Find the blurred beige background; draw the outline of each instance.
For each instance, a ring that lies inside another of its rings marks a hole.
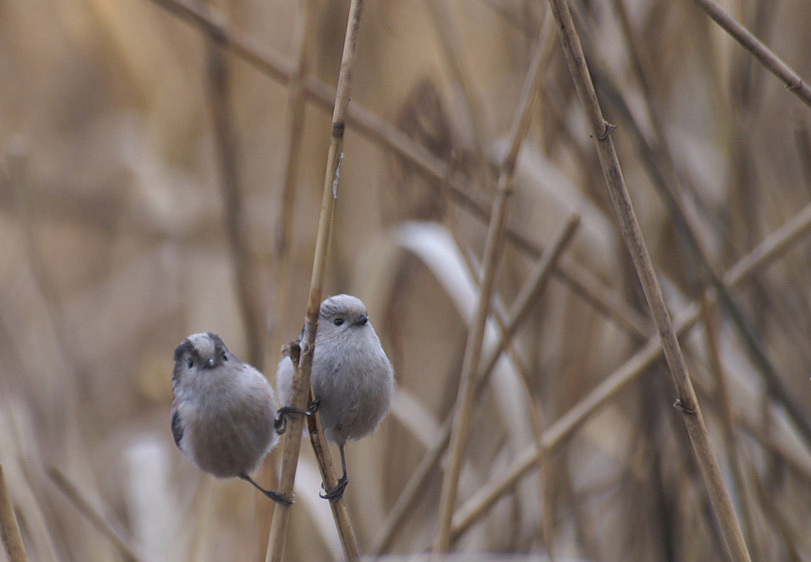
[[[293,171],[294,201],[283,204],[289,84],[213,44],[201,28],[148,0],[11,0],[0,3],[0,456],[31,560],[116,560],[122,555],[48,475],[55,467],[144,560],[263,560],[271,505],[247,485],[203,476],[176,450],[169,430],[172,351],[190,332],[213,331],[272,378],[282,344],[298,337],[305,311],[332,113],[308,96]],[[373,436],[347,447],[351,480],[346,497],[362,552],[372,549],[393,506],[453,405],[476,290],[463,256],[480,258],[487,224],[448,186],[449,177],[472,199],[488,203],[547,4],[522,0],[366,2],[353,77],[352,103],[397,130],[442,166],[439,175],[402,156],[404,142],[390,146],[349,123],[326,284],[328,294],[347,292],[362,298],[396,370],[399,395],[394,410]],[[716,270],[723,273],[811,201],[811,111],[689,2],[623,1],[651,91],[643,89],[616,12],[617,1],[572,1],[572,5],[615,142],[639,219],[675,318],[705,289],[653,184],[651,170],[663,165],[641,149],[630,119],[655,147],[658,123],[665,136],[681,198]],[[463,503],[534,443],[535,431],[552,424],[631,356],[653,332],[641,291],[619,235],[585,121],[559,46],[555,44],[519,162],[507,222],[533,244],[544,248],[575,213],[582,222],[562,261],[588,277],[555,275],[513,340],[530,385],[523,386],[515,364],[502,360],[475,413],[458,499]],[[534,470],[455,542],[455,550],[547,555],[598,560],[721,560],[723,548],[681,421],[671,405],[675,396],[665,363],[657,364],[593,416]],[[721,424],[723,410],[703,324],[682,339],[717,450],[753,550],[763,560],[810,559],[811,446],[768,392],[734,325],[718,312],[719,365],[729,381],[744,488],[736,487]],[[803,237],[734,292],[798,409],[811,419],[808,381],[811,343],[811,243]],[[744,0],[723,5],[804,77],[811,80],[811,2]],[[290,560],[341,558],[341,550],[308,443],[304,443],[288,550]],[[295,68],[297,1],[216,0],[209,8],[240,35]],[[307,27],[308,78],[335,87],[349,2],[318,1]],[[428,548],[435,532],[441,473],[436,471],[385,551],[416,554]],[[224,191],[207,66],[218,51],[226,68],[236,188]],[[497,298],[508,309],[537,259],[512,242],[503,251]],[[586,299],[577,282],[596,282],[598,293],[622,303],[638,330]],[[267,459],[258,480],[274,483],[279,451]],[[229,216],[240,226],[241,254],[227,228]],[[239,214],[227,210],[226,193],[239,194]],[[279,248],[284,214],[290,217],[287,247]]]

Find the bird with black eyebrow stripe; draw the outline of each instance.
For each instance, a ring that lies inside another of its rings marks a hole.
[[[388,412],[395,389],[394,370],[368,317],[366,308],[362,301],[350,295],[337,295],[323,301],[321,305],[311,373],[311,382],[316,400],[307,412],[317,409],[321,417],[325,437],[339,446],[343,473],[336,486],[320,496],[334,502],[342,497],[348,481],[344,448],[347,440],[357,440],[373,432]],[[284,357],[277,367],[277,387],[281,404],[280,421],[285,414],[296,413],[290,406],[295,367],[290,357]]]
[[[219,478],[237,477],[247,481],[274,501],[289,505],[293,501],[276,491],[263,488],[249,476],[278,442],[278,435],[275,430],[276,404],[275,393],[263,374],[231,353],[218,335],[210,333],[199,333],[188,336],[175,350],[172,383],[175,398],[172,406],[171,425],[174,440],[179,449],[200,469]]]

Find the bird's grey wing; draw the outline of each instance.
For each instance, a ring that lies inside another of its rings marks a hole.
[[[180,450],[180,443],[182,439],[183,435],[183,427],[181,422],[180,417],[179,411],[175,408],[173,408],[171,420],[171,426],[173,437],[176,445]]]

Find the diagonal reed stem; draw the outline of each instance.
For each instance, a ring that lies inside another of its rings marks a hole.
[[[790,67],[747,29],[724,11],[722,7],[713,0],[692,0],[699,6],[723,29],[745,48],[752,53],[765,68],[783,82],[788,90],[797,96],[802,102],[811,108],[811,88],[805,83],[800,75]]]
[[[595,69],[601,93],[605,92],[608,100],[622,120],[629,125],[629,132],[639,146],[639,151],[651,178],[653,187],[665,206],[677,231],[686,255],[705,284],[714,288],[724,311],[737,329],[753,362],[757,365],[770,395],[784,406],[791,419],[806,441],[811,443],[811,424],[797,400],[793,398],[783,382],[784,378],[766,353],[751,321],[726,286],[712,264],[708,252],[698,236],[696,228],[692,224],[676,191],[667,180],[664,173],[655,165],[657,151],[650,145],[617,86],[605,72]]]
[[[290,284],[287,282],[291,268],[291,243],[293,232],[293,221],[296,196],[297,172],[304,134],[304,125],[306,110],[306,97],[304,87],[304,81],[308,72],[313,44],[313,37],[317,31],[316,19],[316,0],[302,0],[299,4],[292,35],[293,57],[296,62],[293,74],[289,77],[285,114],[284,137],[288,141],[282,145],[281,166],[283,170],[281,195],[276,219],[274,249],[275,266],[273,271],[274,289],[269,309],[275,311],[277,320],[273,327],[278,326],[288,311]],[[283,338],[278,334],[278,330],[274,329],[271,349],[281,348]]]
[[[305,100],[304,81],[308,71],[312,36],[316,28],[315,16],[316,6],[315,0],[304,0],[300,3],[293,30],[294,58],[297,62],[294,72],[290,76],[288,82],[288,91],[285,115],[285,137],[289,140],[282,148],[283,186],[276,232],[276,255],[283,260],[289,252],[295,194],[296,174],[302,144],[305,112]]]
[[[487,362],[478,380],[476,389],[477,397],[483,392],[490,375],[506,345],[506,341],[513,336],[521,322],[546,285],[563,252],[576,230],[580,221],[579,216],[573,215],[555,236],[547,251],[538,261],[533,271],[523,285],[508,314],[500,341]],[[396,502],[372,547],[371,552],[379,554],[389,549],[397,533],[401,529],[406,516],[411,510],[428,482],[428,478],[438,465],[450,439],[451,426],[450,418],[442,427],[440,435],[428,450]]]
[[[528,73],[511,133],[508,150],[501,167],[495,200],[487,235],[482,263],[483,275],[480,292],[466,346],[449,444],[449,462],[443,480],[439,508],[439,522],[433,549],[434,553],[443,553],[449,551],[452,517],[456,502],[457,489],[466,447],[475,395],[476,386],[474,378],[479,371],[485,328],[495,287],[496,274],[498,270],[498,258],[502,252],[507,202],[512,191],[512,179],[519,152],[529,126],[532,106],[543,75],[540,71],[543,65],[543,45],[540,41]]]
[[[565,245],[573,236],[580,224],[580,216],[574,215],[565,225],[558,238],[560,242],[552,245],[555,250],[549,254],[554,258],[549,260],[549,255],[540,263],[540,267],[530,277],[530,281],[521,291],[515,301],[509,321],[505,316],[503,309],[494,303],[493,316],[499,331],[499,348],[491,354],[491,359],[484,371],[484,375],[477,385],[477,400],[482,389],[485,377],[491,374],[503,350],[507,353],[513,364],[526,393],[533,433],[533,437],[540,452],[537,461],[538,468],[541,474],[541,501],[544,506],[549,505],[548,489],[542,484],[546,479],[542,440],[544,428],[543,413],[532,394],[532,387],[528,370],[513,343],[512,338],[518,326],[529,308],[530,303],[543,288],[552,263],[556,261]],[[553,553],[553,514],[544,508],[542,512],[541,531],[548,552]],[[471,254],[466,261],[472,275],[480,279],[480,272],[474,258]],[[450,541],[455,541],[459,535],[454,518]],[[544,22],[545,26],[553,18],[549,18]]]
[[[122,536],[121,532],[97,510],[85,496],[67,477],[57,466],[51,466],[47,468],[47,475],[77,509],[88,521],[91,525],[112,542],[121,555],[127,560],[134,562],[141,560],[127,539]]]
[[[304,330],[301,340],[301,354],[293,381],[291,401],[292,407],[304,411],[312,391],[310,381],[327,258],[334,211],[334,205],[338,190],[347,107],[349,103],[351,71],[355,60],[358,34],[363,4],[362,0],[352,0],[350,8],[332,121],[331,139],[322,194],[322,201]],[[290,497],[293,492],[296,470],[300,451],[303,416],[294,416],[290,421],[284,442],[280,492]],[[278,505],[272,519],[266,562],[278,562],[283,559],[285,542],[290,515],[291,506]],[[320,427],[320,416],[316,413],[314,423],[309,423],[310,434],[325,484],[329,488],[335,487],[337,483],[326,442]],[[359,559],[359,550],[344,502],[330,502],[346,558],[352,560]]]
[[[384,121],[362,105],[354,104],[348,109],[347,124],[376,142],[406,159],[447,187],[452,200],[482,220],[489,220],[492,208],[481,187],[461,182],[452,176],[448,164],[411,140],[408,136]],[[236,55],[273,79],[283,82],[289,81],[295,72],[293,64],[274,52],[268,51],[244,34],[209,15],[208,11],[200,9],[181,0],[150,0],[171,13],[207,32],[216,32],[223,37],[224,45]],[[628,305],[617,291],[609,288],[591,271],[575,262],[563,261],[554,272],[580,297],[627,332],[643,340],[647,335],[647,321]],[[308,98],[325,108],[332,108],[337,93],[332,87],[312,77],[304,79],[304,90]],[[539,257],[543,250],[526,234],[513,225],[507,225],[506,234],[509,240],[523,251],[535,257]]]
[[[722,361],[719,329],[716,312],[716,304],[712,299],[709,291],[704,291],[701,296],[701,312],[703,319],[705,343],[711,373],[716,382],[716,391],[720,414],[720,419],[727,462],[731,473],[731,489],[736,499],[742,522],[753,558],[757,560],[763,559],[759,543],[750,493],[745,476],[743,452],[739,445],[736,433],[727,373]]]
[[[459,509],[454,517],[454,534],[461,533],[471,525],[508,491],[512,490],[517,482],[537,466],[539,454],[548,455],[560,446],[595,413],[610,400],[649,369],[662,355],[662,345],[659,338],[653,337],[648,343],[576,404],[545,431],[541,440],[542,452],[534,445],[522,452],[509,467],[481,487],[478,493]],[[808,205],[737,262],[723,277],[725,284],[733,286],[747,279],[785,253],[811,231],[811,205]],[[683,335],[700,320],[701,312],[699,304],[693,303],[685,309],[675,327],[677,334]]]
[[[733,560],[748,562],[750,558],[730,497],[724,483],[719,464],[712,451],[707,430],[675,330],[628,193],[611,137],[612,126],[605,121],[594,88],[580,42],[566,0],[549,0],[552,11],[558,23],[558,29],[566,60],[580,99],[588,118],[606,183],[625,243],[630,254],[659,334],[666,359],[677,390],[677,404],[681,412],[711,501],[725,538],[727,548]]]

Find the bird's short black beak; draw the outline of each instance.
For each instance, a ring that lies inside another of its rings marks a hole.
[[[359,326],[363,326],[367,324],[368,320],[368,316],[364,314],[355,320],[354,325]]]
[[[208,368],[212,368],[215,366],[215,362],[214,358],[211,358],[206,361],[205,366]]]

